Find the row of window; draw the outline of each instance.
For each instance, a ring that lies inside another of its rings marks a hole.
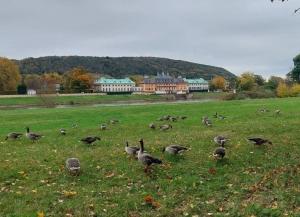
[[[135,85],[132,84],[101,84],[102,87],[131,87]]]

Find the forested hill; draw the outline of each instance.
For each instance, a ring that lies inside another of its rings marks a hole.
[[[201,77],[206,79],[210,79],[216,75],[220,75],[228,79],[236,77],[235,75],[223,68],[200,64],[185,61],[153,57],[99,57],[77,56],[45,56],[47,57],[33,58],[28,58],[21,60],[16,60],[20,67],[21,74],[35,73],[39,74],[47,72],[58,72],[63,73],[75,67],[83,67],[93,73],[99,73],[118,78],[133,75],[154,75],[158,72],[164,71],[169,73],[174,76],[181,76],[191,78]]]

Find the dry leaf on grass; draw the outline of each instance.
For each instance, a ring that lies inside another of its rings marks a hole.
[[[44,212],[40,211],[38,212],[37,213],[37,217],[45,217],[45,216]]]

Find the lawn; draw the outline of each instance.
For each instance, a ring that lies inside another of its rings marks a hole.
[[[24,131],[28,125],[33,131],[41,133],[45,136],[40,141],[33,143],[24,137],[17,141],[0,141],[0,216],[70,216],[129,216],[133,217],[144,216],[258,216],[300,216],[300,135],[299,131],[300,119],[300,102],[298,98],[279,99],[232,101],[219,101],[204,103],[169,104],[155,105],[104,107],[84,107],[57,109],[21,109],[0,111],[1,124],[0,133],[3,139],[7,133],[13,131]],[[154,166],[151,174],[145,175],[142,164],[124,154],[124,144],[126,140],[132,145],[137,145],[140,138],[144,138],[146,150],[163,160],[163,164]],[[174,129],[164,132],[147,128],[150,122],[163,124],[156,119],[166,114],[175,115],[187,115],[187,119],[172,123]],[[224,135],[230,138],[225,159],[218,161],[214,160],[211,155],[216,146],[212,140],[215,135]],[[82,174],[76,177],[68,175],[64,169],[64,163],[67,157],[77,157],[81,160]],[[171,156],[161,152],[162,147],[173,143],[182,144],[191,149],[181,156]],[[271,140],[274,144],[261,147],[256,147],[245,140],[249,136],[262,136]],[[80,138],[89,135],[101,136],[101,141],[90,147],[80,143]],[[99,125],[111,119],[121,120],[118,124],[108,126],[106,131],[99,131]],[[201,124],[201,118],[207,114],[213,121],[213,127],[207,127]],[[216,112],[226,116],[225,120],[216,119],[211,116]],[[67,128],[67,136],[59,135],[58,128]],[[266,107],[270,112],[260,113],[258,109]],[[276,116],[273,111],[280,109],[283,114]],[[70,127],[75,123],[79,124],[77,128]]]

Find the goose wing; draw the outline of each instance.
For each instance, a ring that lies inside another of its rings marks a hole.
[[[142,160],[145,164],[150,165],[153,163],[161,164],[162,162],[161,160],[152,156],[148,154],[143,154],[142,159]]]
[[[169,147],[176,150],[178,152],[185,150],[187,150],[187,148],[179,145],[170,145]]]

